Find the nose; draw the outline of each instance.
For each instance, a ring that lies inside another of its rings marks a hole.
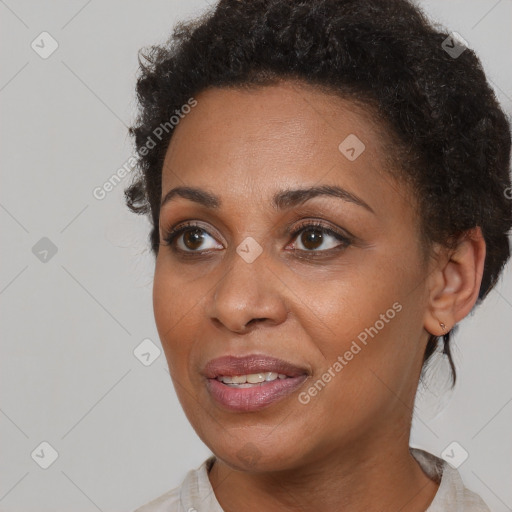
[[[251,324],[255,324],[255,323],[268,320],[267,318],[255,318],[250,320],[245,324],[239,327],[240,328],[231,327],[231,330],[237,333],[242,334],[246,332],[252,327]]]
[[[249,263],[235,253],[229,269],[215,286],[210,302],[210,317],[214,323],[220,324],[230,331],[241,334],[264,322],[270,325],[278,325],[286,319],[288,312],[285,293],[286,287],[278,277],[275,270],[271,269],[267,262],[267,258],[262,254],[254,261]]]

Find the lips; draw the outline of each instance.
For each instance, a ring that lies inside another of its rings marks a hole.
[[[207,379],[207,389],[211,396],[217,404],[230,411],[245,412],[255,411],[273,404],[291,394],[308,378],[309,373],[307,369],[283,360],[263,355],[251,355],[244,357],[226,356],[209,361],[204,368],[203,374]]]
[[[297,377],[301,375],[308,375],[307,369],[296,366],[284,360],[262,355],[252,355],[243,357],[226,356],[211,360],[206,364],[203,374],[210,379],[225,376],[235,376],[255,374],[269,372],[273,372],[291,377]]]

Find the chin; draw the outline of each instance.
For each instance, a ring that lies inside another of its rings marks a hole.
[[[231,438],[218,443],[215,442],[207,444],[216,457],[221,460],[233,470],[258,473],[263,472],[285,471],[292,469],[304,461],[304,456],[297,452],[297,443],[284,444],[281,439],[272,441],[269,437],[263,442],[255,438],[251,441],[250,436],[245,436],[244,440]]]

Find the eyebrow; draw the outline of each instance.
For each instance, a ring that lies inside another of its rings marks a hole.
[[[307,188],[295,189],[288,189],[280,191],[274,195],[271,203],[273,208],[277,210],[285,210],[301,204],[315,197],[322,196],[329,196],[339,198],[345,201],[353,203],[362,207],[375,214],[374,210],[364,201],[357,196],[338,186],[324,185]],[[218,196],[199,188],[185,186],[181,186],[172,189],[166,194],[161,203],[161,207],[178,197],[184,198],[212,209],[219,209],[223,203]]]

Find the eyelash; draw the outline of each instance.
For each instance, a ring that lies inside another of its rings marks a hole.
[[[343,250],[352,244],[352,239],[348,236],[342,234],[327,227],[319,221],[308,221],[299,225],[294,231],[288,234],[295,240],[298,234],[309,229],[314,228],[319,231],[329,234],[341,242],[340,245],[330,249],[313,251],[298,249],[298,251],[306,253],[310,255],[324,254],[328,254],[336,250]],[[174,241],[181,235],[188,231],[198,229],[210,235],[207,230],[196,224],[189,222],[172,229],[164,238],[165,245],[169,245],[174,252],[185,253],[191,255],[200,255],[208,251],[185,251],[176,247]]]

